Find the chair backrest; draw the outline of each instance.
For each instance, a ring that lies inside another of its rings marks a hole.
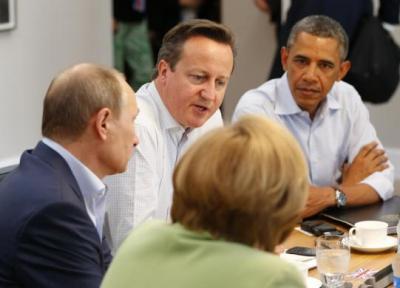
[[[12,171],[17,167],[17,165],[13,165],[11,166],[0,168],[0,182]]]

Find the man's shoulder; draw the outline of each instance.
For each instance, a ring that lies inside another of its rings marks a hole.
[[[251,89],[247,91],[240,97],[240,102],[238,102],[242,105],[256,105],[262,103],[268,103],[275,100],[277,86],[279,79],[274,79],[266,82],[255,88]]]
[[[342,81],[337,81],[339,82],[335,82],[334,86],[332,87],[331,92],[336,101],[338,101],[342,107],[349,111],[359,108],[361,104],[361,106],[365,106],[365,105],[362,100],[360,95],[354,87],[350,84],[346,82]]]
[[[6,205],[10,202],[14,203],[15,207],[19,207],[22,209],[14,209],[14,213],[16,214],[41,208],[49,203],[63,201],[72,203],[83,206],[83,201],[80,196],[80,192],[76,182],[71,183],[70,179],[74,181],[74,177],[67,164],[60,158],[58,165],[53,166],[40,157],[27,150],[23,154],[19,165],[7,178],[3,180],[0,186],[0,197],[1,201],[0,205]]]
[[[135,121],[136,125],[138,125],[146,127],[155,127],[159,126],[159,115],[157,107],[157,104],[148,96],[150,95],[142,94],[138,94],[137,100],[137,104],[139,109],[139,113]]]
[[[278,88],[279,79],[274,79],[266,82],[256,88],[249,90],[243,94],[240,98],[233,114],[233,120],[236,120],[245,114],[269,114],[272,110],[275,105]]]

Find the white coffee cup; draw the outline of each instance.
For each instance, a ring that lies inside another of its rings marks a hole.
[[[360,246],[367,247],[371,247],[378,246],[383,244],[387,236],[387,231],[388,225],[386,222],[378,221],[363,221],[355,223],[355,227],[351,228],[349,231],[350,240],[354,243]]]

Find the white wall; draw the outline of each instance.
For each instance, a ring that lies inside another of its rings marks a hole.
[[[257,9],[252,0],[222,0],[222,21],[233,30],[236,38],[237,54],[235,70],[230,81],[229,86],[224,99],[224,117],[226,122],[229,122],[234,109],[239,98],[244,92],[259,85],[265,81],[271,64],[276,47],[274,26],[268,21],[268,16]]]
[[[224,106],[224,117],[226,122],[229,122],[233,111],[236,104],[241,95],[246,91],[259,85],[266,80],[266,76],[276,48],[274,29],[273,25],[269,21],[268,15],[261,12],[256,8],[252,0],[222,0],[223,22],[231,28],[235,34],[238,48],[237,65],[229,87],[225,97]],[[381,140],[386,148],[396,168],[396,178],[400,179],[400,130],[399,126],[400,116],[400,87],[389,103],[381,105],[368,105],[370,112],[371,120],[375,127]],[[393,34],[398,43],[400,43],[400,27],[396,27]]]
[[[40,129],[42,110],[42,99],[51,80],[54,76],[65,68],[79,62],[91,62],[109,66],[112,62],[111,1],[107,0],[18,0],[17,5],[17,27],[13,30],[0,32],[0,155],[0,168],[16,161],[23,150],[33,147],[41,136]]]

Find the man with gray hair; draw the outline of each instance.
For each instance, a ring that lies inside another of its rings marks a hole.
[[[233,120],[237,120],[242,115],[251,113],[262,114],[277,121],[288,128],[297,139],[301,146],[308,161],[309,171],[309,197],[303,217],[311,216],[328,207],[335,206],[339,207],[363,205],[389,199],[393,194],[393,181],[394,175],[393,166],[389,161],[372,125],[369,120],[369,114],[358,93],[351,85],[341,81],[351,67],[350,61],[346,61],[348,50],[348,38],[341,25],[327,16],[313,15],[302,19],[292,28],[286,47],[281,48],[281,61],[285,72],[281,78],[268,81],[257,88],[246,92],[241,98],[234,112]]]

